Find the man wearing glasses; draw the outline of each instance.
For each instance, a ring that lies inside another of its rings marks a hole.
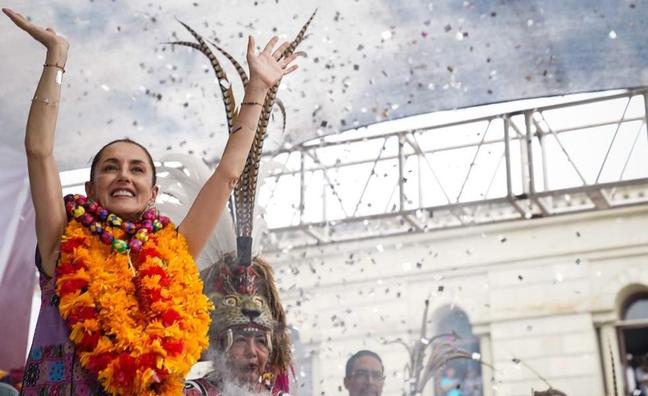
[[[384,372],[384,367],[381,358],[374,352],[367,350],[362,350],[357,352],[349,358],[346,364],[346,371],[344,381],[344,386],[348,391],[350,396],[381,396],[385,379]]]

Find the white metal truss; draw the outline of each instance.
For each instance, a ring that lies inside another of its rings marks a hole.
[[[522,220],[642,204],[648,202],[648,136],[646,122],[648,89],[640,88],[592,98],[450,122],[420,128],[359,137],[339,135],[334,139],[323,138],[266,157],[267,161],[283,164],[265,179],[267,190],[260,203],[267,208],[267,217],[271,233],[270,251],[416,233],[514,220]],[[280,221],[270,219],[273,210],[281,213]]]
[[[259,201],[270,230],[269,240],[264,242],[265,252],[417,233],[515,220],[523,220],[644,204],[648,202],[648,133],[647,129],[648,87],[598,95],[593,98],[566,101],[556,104],[439,123],[427,127],[360,136],[352,132],[321,138],[290,149],[266,155],[262,167],[274,164],[259,192]],[[65,172],[64,192],[82,192],[87,173],[86,169]]]

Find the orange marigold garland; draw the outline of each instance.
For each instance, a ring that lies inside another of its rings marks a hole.
[[[163,219],[143,237],[137,225],[122,223],[117,216],[110,218],[102,208],[81,196],[67,196],[66,207],[71,217],[61,243],[61,255],[57,270],[57,293],[60,299],[59,310],[70,329],[70,339],[76,346],[81,365],[96,375],[106,391],[116,395],[136,394],[141,395],[181,394],[185,376],[208,344],[211,303],[202,293],[202,283],[184,238],[167,219]],[[139,231],[140,244],[126,243],[128,239],[134,240]],[[111,225],[110,238],[104,236]],[[130,249],[123,249],[125,243]]]

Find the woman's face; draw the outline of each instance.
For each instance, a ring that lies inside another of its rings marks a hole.
[[[88,197],[93,199],[109,211],[125,219],[137,220],[149,203],[154,203],[158,190],[157,186],[152,185],[153,172],[147,156],[143,149],[134,144],[126,142],[117,142],[105,148],[95,167],[94,180],[86,183],[86,193]]]

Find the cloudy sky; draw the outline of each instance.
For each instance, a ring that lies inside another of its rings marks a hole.
[[[561,0],[514,2],[474,1],[438,2],[434,1],[352,0],[303,1],[291,0],[125,2],[120,0],[28,1],[8,0],[2,6],[13,8],[40,24],[53,27],[68,36],[72,47],[67,66],[55,153],[63,170],[87,166],[92,154],[108,140],[127,136],[148,145],[156,158],[169,151],[193,154],[209,161],[216,159],[224,146],[226,131],[220,93],[205,56],[189,49],[162,44],[168,40],[192,40],[175,18],[181,19],[243,61],[247,34],[254,34],[261,43],[274,34],[290,40],[315,9],[319,10],[306,40],[300,48],[307,56],[299,60],[301,71],[283,81],[280,96],[287,110],[287,133],[281,134],[279,113],[270,131],[268,150],[379,121],[438,110],[530,97],[648,85],[648,37],[640,22],[648,16],[645,1],[595,1]],[[0,20],[0,123],[0,143],[21,150],[28,108],[42,65],[45,50],[3,16]],[[230,80],[236,80],[234,70],[229,68]]]

